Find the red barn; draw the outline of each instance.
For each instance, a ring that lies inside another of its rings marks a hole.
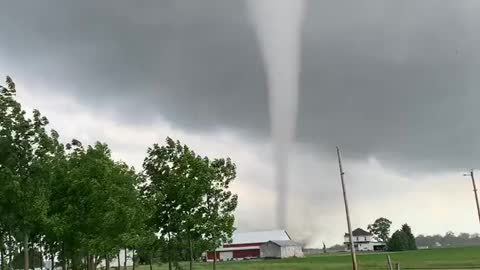
[[[216,250],[217,261],[237,260],[260,258],[260,246],[270,241],[281,240],[292,240],[285,230],[274,230],[272,231],[241,232],[235,232],[232,237],[232,243],[226,244]],[[209,250],[206,254],[206,261],[214,261],[214,252]]]

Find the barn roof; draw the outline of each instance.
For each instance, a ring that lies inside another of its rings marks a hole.
[[[281,247],[294,246],[300,246],[302,245],[294,241],[290,240],[272,240],[269,242],[271,242]]]
[[[232,244],[236,244],[257,243],[263,243],[267,242],[271,240],[292,240],[288,234],[285,230],[272,230],[270,231],[265,231],[243,232],[234,232],[232,238]]]

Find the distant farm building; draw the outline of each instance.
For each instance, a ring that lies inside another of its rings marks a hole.
[[[293,242],[287,232],[283,230],[276,230],[272,231],[240,232],[235,232],[232,237],[232,242],[224,245],[216,250],[216,257],[218,261],[238,260],[262,258],[283,258],[296,256],[299,257],[303,256],[302,248],[300,244]],[[207,251],[205,259],[210,262],[214,260],[214,251]]]
[[[260,257],[265,258],[281,258],[298,257],[302,257],[304,256],[301,244],[295,242],[291,240],[272,240],[266,243],[265,243],[260,246]]]
[[[373,235],[370,233],[360,228],[356,228],[352,233],[355,251],[376,251],[383,250],[386,248],[386,244],[382,242],[378,242],[373,239]],[[351,247],[350,246],[349,234],[345,232],[344,239],[344,243],[346,247],[346,250],[349,251]]]

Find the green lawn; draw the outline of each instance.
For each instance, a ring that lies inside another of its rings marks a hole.
[[[480,269],[480,247],[467,247],[463,248],[451,248],[413,251],[393,253],[388,253],[393,262],[399,262],[402,269],[447,269],[476,268]],[[351,269],[351,263],[349,254],[341,253],[343,254],[331,254],[292,259],[257,261],[249,261],[227,262],[217,263],[217,270],[255,270],[266,269],[321,270],[328,270]],[[386,253],[370,253],[358,255],[359,268],[362,270],[373,269],[386,269]],[[211,263],[196,263],[193,268],[199,270],[212,269]],[[160,270],[167,269],[166,264],[159,266],[155,266],[153,270]],[[149,270],[148,266],[140,266],[138,270]],[[184,269],[188,269],[188,264],[182,264]]]

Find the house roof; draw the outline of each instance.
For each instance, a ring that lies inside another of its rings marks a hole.
[[[292,240],[288,234],[285,230],[272,230],[270,231],[265,231],[243,232],[234,232],[232,238],[232,242],[228,244],[237,244],[258,243],[264,243],[273,240],[281,240],[279,241],[288,240]]]
[[[367,231],[364,230],[360,228],[358,228],[352,231],[352,233],[353,236],[372,236],[372,234]],[[345,237],[349,236],[349,234],[347,233],[345,233]]]
[[[302,245],[294,241],[290,240],[270,240],[272,241],[268,241],[271,242],[281,247],[292,246],[300,246]]]

